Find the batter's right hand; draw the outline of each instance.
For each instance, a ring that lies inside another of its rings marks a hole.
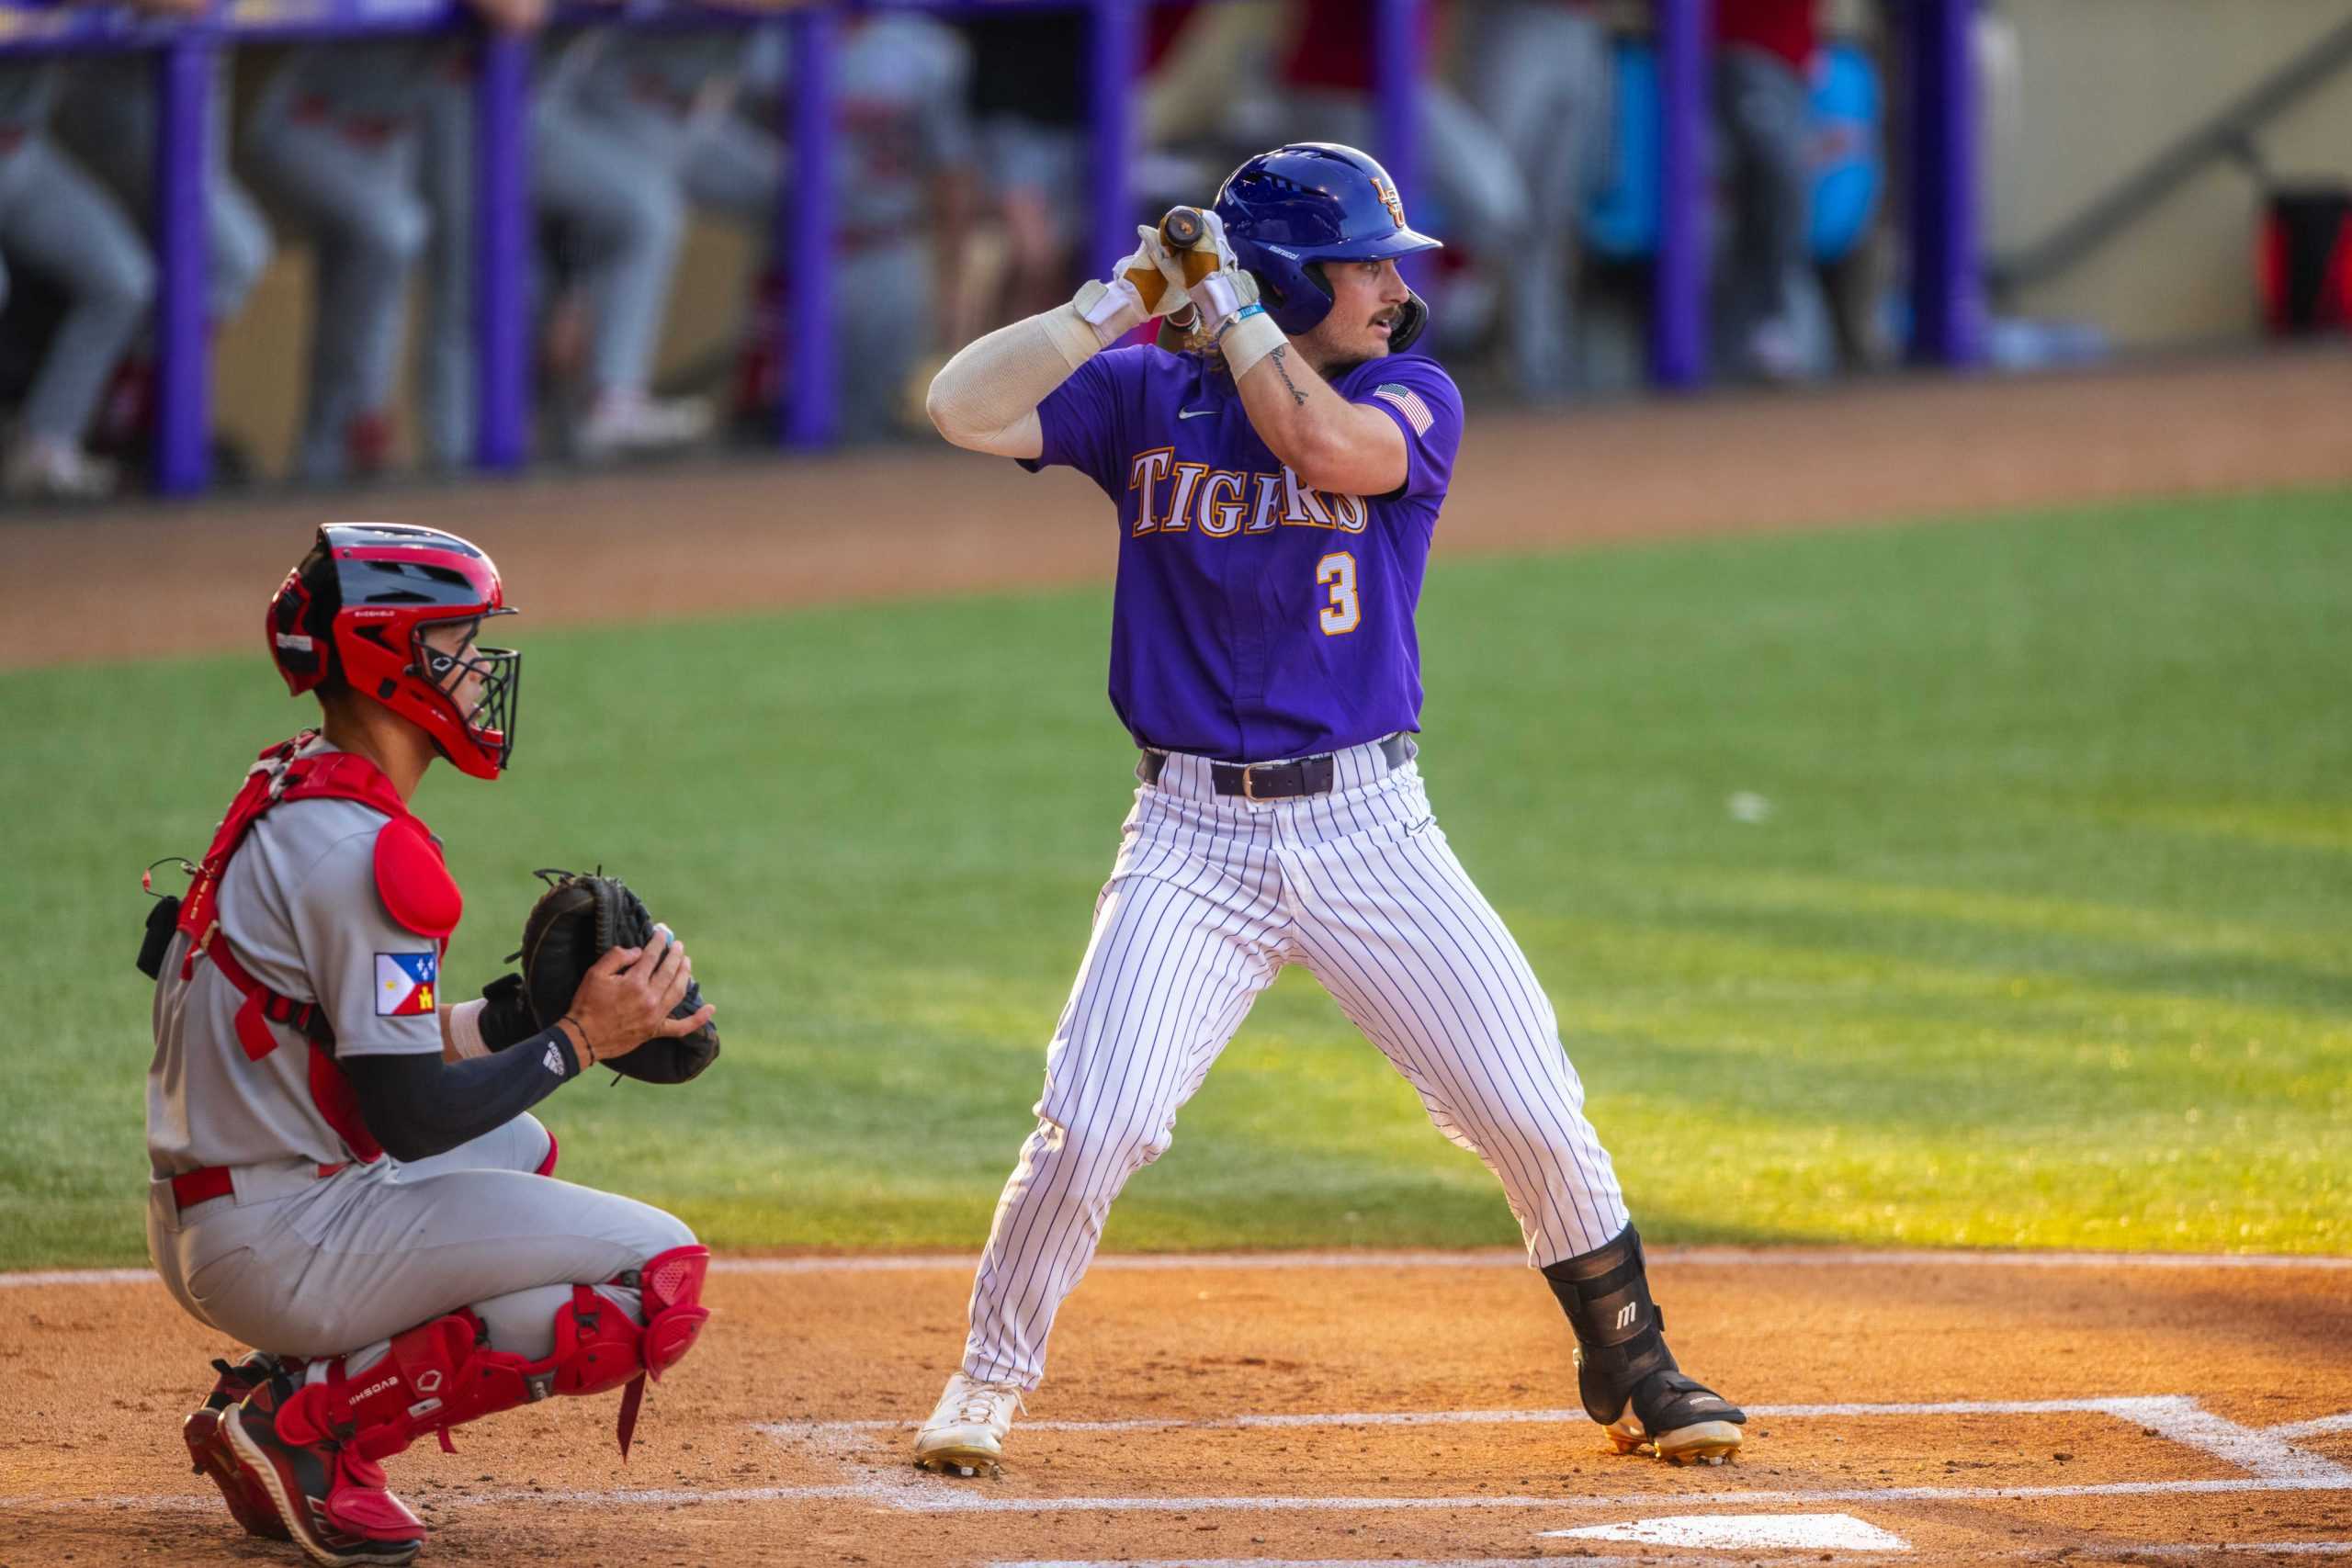
[[[679,1038],[708,1023],[716,1010],[708,1004],[682,1019],[668,1016],[684,996],[693,969],[682,943],[663,927],[655,927],[665,942],[655,950],[616,947],[604,953],[582,978],[568,1015],[586,1042],[589,1055],[597,1063],[619,1058],[653,1038]]]

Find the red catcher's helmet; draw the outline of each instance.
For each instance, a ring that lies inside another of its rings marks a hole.
[[[299,695],[334,679],[424,728],[443,755],[469,775],[494,779],[512,757],[520,656],[515,650],[477,648],[473,640],[485,619],[516,613],[505,605],[498,570],[486,553],[462,538],[439,530],[390,524],[327,524],[271,600],[266,621],[273,657],[291,693]],[[458,699],[470,676],[480,681],[479,695],[462,710]]]

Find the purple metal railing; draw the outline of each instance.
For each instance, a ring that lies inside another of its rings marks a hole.
[[[783,441],[791,449],[813,449],[829,444],[835,430],[836,371],[831,306],[834,269],[831,137],[834,121],[831,60],[835,18],[830,12],[811,8],[792,17],[792,170],[786,182],[793,196],[779,202],[778,229],[792,282],[782,326],[786,341],[779,346],[778,364],[788,367],[788,383],[784,390]]]
[[[209,107],[215,40],[202,32],[178,36],[158,51],[155,65],[157,96],[153,231],[160,237],[154,331],[157,339],[155,484],[164,494],[184,495],[200,491],[209,480],[209,357],[205,315],[208,262],[202,186],[212,120]]]
[[[1135,243],[1131,226],[1136,220],[1129,175],[1138,138],[1132,85],[1142,66],[1142,42],[1138,0],[1096,0],[1088,17],[1088,81],[1091,253],[1105,268],[1130,253]]]
[[[474,138],[474,236],[472,322],[475,346],[476,464],[490,472],[514,472],[526,462],[529,446],[531,343],[529,308],[521,264],[531,239],[526,149],[525,141],[532,45],[528,39],[493,34],[483,39],[478,56],[474,109],[476,126],[496,129]]]
[[[1909,236],[1913,360],[1957,367],[1980,364],[1984,354],[1984,299],[1979,190],[1976,85],[1971,43],[1976,0],[1910,0],[1905,35],[1911,133],[1908,139]]]
[[[1388,173],[1408,214],[1423,194],[1419,163],[1419,57],[1425,0],[1378,0],[1374,15],[1374,95],[1381,107],[1375,122],[1381,127],[1379,145],[1371,150]],[[1405,270],[1418,275],[1422,269],[1415,264]],[[1425,280],[1416,275],[1408,281],[1419,283]]]
[[[153,51],[159,99],[155,221],[159,240],[157,489],[179,496],[204,488],[209,430],[203,188],[213,51],[237,40],[320,39],[471,27],[454,0],[310,0],[274,17],[266,0],[244,0],[232,23],[224,2],[207,21],[164,24],[105,7],[27,8],[0,3],[16,23],[0,40],[0,55],[97,49]],[[850,11],[896,8],[952,13],[1012,6],[1067,10],[1089,28],[1091,232],[1095,255],[1123,254],[1133,215],[1129,169],[1136,138],[1133,86],[1140,66],[1142,0],[836,0],[795,10],[785,20],[793,42],[792,147],[775,231],[793,279],[789,305],[778,327],[788,383],[777,438],[790,449],[823,447],[834,433],[831,51],[838,17]],[[1980,358],[1983,321],[1973,77],[1968,48],[1975,0],[1905,0],[1908,75],[1914,92],[1909,152],[1915,355],[1956,367]],[[489,472],[513,471],[526,460],[531,425],[530,353],[523,265],[530,231],[526,176],[529,40],[484,36],[477,95],[473,321],[477,356],[477,464]],[[1704,381],[1706,358],[1705,165],[1712,0],[1654,0],[1659,47],[1663,199],[1652,317],[1653,379],[1678,390]],[[1372,12],[1381,156],[1408,203],[1421,192],[1417,90],[1425,0],[1374,0]],[[629,26],[763,26],[746,12],[631,4],[567,7],[566,17]]]
[[[1651,378],[1661,389],[1676,391],[1691,389],[1703,382],[1706,367],[1707,261],[1706,247],[1707,173],[1704,155],[1710,114],[1713,0],[1655,0],[1661,125],[1660,153],[1661,211],[1652,290]]]

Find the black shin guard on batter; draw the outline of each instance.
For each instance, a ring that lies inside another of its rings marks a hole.
[[[1636,1389],[1655,1373],[1679,1371],[1664,1341],[1662,1319],[1649,1292],[1640,1236],[1631,1224],[1614,1240],[1597,1249],[1543,1268],[1542,1271],[1560,1303],[1578,1342],[1579,1392],[1587,1413],[1604,1426],[1618,1419]]]
[[[1578,1339],[1579,1395],[1589,1416],[1605,1427],[1617,1422],[1629,1404],[1645,1435],[1652,1440],[1712,1421],[1744,1425],[1745,1413],[1681,1371],[1664,1341],[1662,1314],[1650,1297],[1640,1238],[1631,1224],[1616,1239],[1600,1248],[1543,1269]]]

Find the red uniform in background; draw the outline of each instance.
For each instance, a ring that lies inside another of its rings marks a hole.
[[[1746,46],[1778,55],[1801,73],[1808,72],[1818,43],[1817,0],[1715,0],[1715,40],[1718,47]]]
[[[1301,21],[1278,70],[1279,79],[1288,86],[1347,92],[1370,92],[1374,85],[1375,33],[1361,0],[1300,0]],[[1416,47],[1419,57],[1426,61],[1431,55],[1440,5],[1423,6],[1421,32]]]

